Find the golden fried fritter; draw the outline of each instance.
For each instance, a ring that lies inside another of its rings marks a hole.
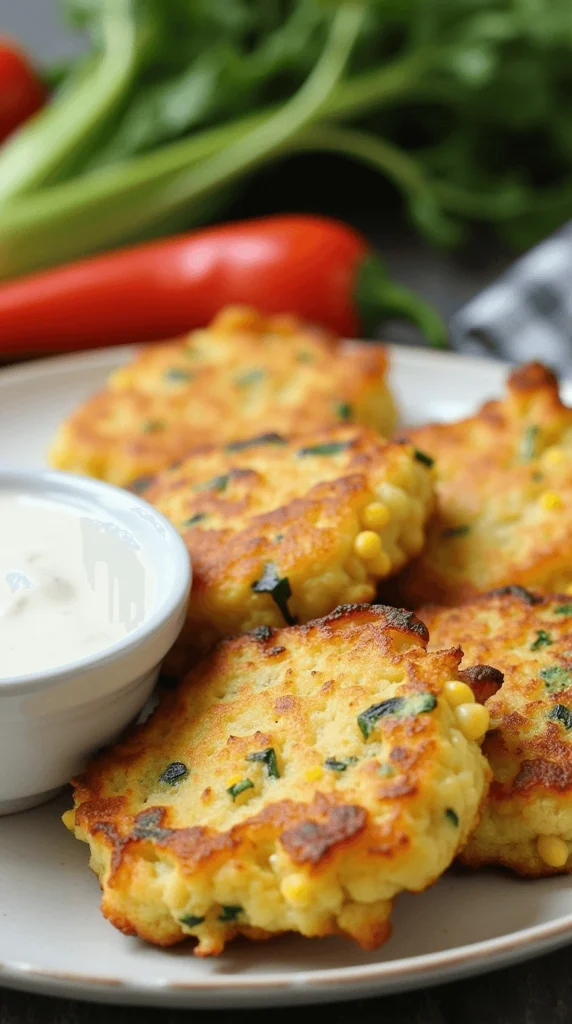
[[[459,422],[425,427],[409,432],[410,441],[434,457],[438,510],[428,530],[428,543],[420,558],[410,565],[399,582],[399,599],[411,608],[428,601],[451,605],[497,586],[516,584],[532,587],[548,593],[563,590],[572,580],[572,411],[560,402],[557,382],[552,373],[540,364],[528,364],[510,375],[506,397],[488,403],[474,416]]]
[[[56,468],[92,475],[122,486],[141,476],[155,473],[199,445],[224,443],[267,431],[300,432],[343,421],[369,424],[386,436],[394,429],[395,409],[387,384],[387,354],[382,346],[340,340],[289,317],[263,317],[251,310],[229,309],[220,314],[208,329],[193,331],[187,338],[144,347],[132,362],[112,373],[107,387],[82,405],[60,428],[48,457]]]
[[[387,938],[392,899],[401,890],[421,891],[441,875],[474,827],[491,773],[476,741],[466,738],[444,693],[457,672],[460,650],[427,654],[427,630],[412,614],[381,606],[345,607],[308,626],[272,630],[268,628],[223,643],[174,691],[168,693],[153,716],[117,747],[99,757],[75,783],[75,810],[64,814],[64,822],[91,847],[91,866],[103,885],[103,913],[119,929],[165,947],[191,935],[198,939],[197,955],[218,954],[237,933],[259,939],[290,930],[317,937],[334,933],[353,938],[364,948],[374,948]]]
[[[572,665],[572,599],[570,595],[541,597],[516,586],[480,597],[456,609],[424,607],[418,613],[430,630],[432,649],[459,643],[464,652],[462,677],[469,683],[479,675],[491,685],[486,705],[490,715],[490,729],[482,748],[493,770],[494,779],[481,821],[461,857],[470,866],[495,863],[504,865],[523,875],[537,876],[572,870]],[[497,673],[480,669],[471,666],[493,665]],[[498,690],[499,671],[504,674],[504,684]]]
[[[160,475],[139,491],[181,531],[193,562],[193,583],[187,622],[178,646],[206,650],[215,639],[264,625],[276,626],[306,621],[332,611],[339,603],[372,601],[378,581],[396,570],[421,550],[424,540],[424,526],[433,505],[432,471],[410,445],[384,442],[370,427],[338,426],[286,441],[281,435],[271,433],[222,447],[197,450],[178,466]]]

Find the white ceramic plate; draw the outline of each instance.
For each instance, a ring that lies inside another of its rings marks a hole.
[[[0,984],[42,992],[103,1001],[212,1008],[338,1001],[440,982],[519,961],[572,940],[572,876],[529,883],[498,872],[450,873],[425,894],[397,898],[391,940],[376,953],[365,953],[340,939],[308,940],[289,936],[262,944],[234,943],[221,958],[203,961],[192,956],[190,944],[164,952],[119,934],[99,915],[99,886],[87,867],[87,847],[75,841],[60,823],[60,814],[69,804],[69,796],[39,809],[0,820]],[[129,356],[128,348],[25,365],[0,373],[0,462],[9,468],[43,466],[45,446],[61,419],[104,381],[108,372]],[[393,363],[393,383],[405,422],[456,418],[501,391],[507,368],[501,364],[421,350],[396,350]]]

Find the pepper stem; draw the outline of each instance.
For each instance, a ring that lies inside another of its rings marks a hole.
[[[362,325],[366,333],[372,333],[383,320],[391,318],[401,319],[413,323],[426,338],[430,345],[439,348],[448,348],[448,336],[446,324],[436,309],[413,291],[390,280],[383,262],[374,254],[364,260],[359,269],[355,289],[355,298]]]

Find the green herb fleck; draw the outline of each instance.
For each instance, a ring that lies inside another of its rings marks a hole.
[[[238,795],[247,790],[254,787],[254,783],[250,779],[246,778],[226,789],[228,793],[234,801]]]
[[[282,614],[287,625],[296,625],[297,619],[289,613],[288,602],[291,596],[291,588],[287,577],[281,578],[277,567],[274,562],[269,562],[264,565],[263,574],[258,580],[251,584],[251,589],[257,593],[269,593]]]
[[[357,719],[358,724],[364,738],[368,739],[379,719],[388,715],[411,716],[432,711],[437,706],[437,699],[432,693],[426,692],[407,697],[397,696],[373,705],[359,715]]]
[[[242,912],[242,907],[238,905],[226,905],[221,907],[221,912],[218,918],[219,921],[226,922],[234,921]]]
[[[536,631],[537,636],[535,641],[530,645],[530,649],[533,651],[539,650],[542,647],[551,645],[553,642],[550,633],[542,629]]]
[[[333,771],[340,772],[345,771],[347,767],[357,763],[357,757],[352,756],[342,759],[337,759],[333,757],[328,757],[324,763],[325,767]]]
[[[312,363],[313,359],[312,353],[306,350],[299,350],[296,356],[297,362],[302,363]]]
[[[241,374],[235,378],[235,382],[238,387],[247,387],[255,383],[264,378],[265,374],[263,370],[255,368]]]
[[[160,776],[159,778],[159,782],[171,785],[176,785],[189,774],[189,771],[185,764],[179,761],[170,763]]]
[[[567,731],[572,730],[572,710],[561,704],[556,704],[551,710],[548,715],[548,719],[561,722]]]
[[[206,513],[197,513],[192,516],[183,522],[182,526],[186,528],[186,527],[190,527],[206,519]]]
[[[198,484],[193,487],[195,492],[210,490],[221,492],[225,491],[228,485],[230,474],[223,474],[210,479],[203,483]]]
[[[546,690],[550,693],[566,689],[572,686],[572,670],[559,666],[554,666],[552,667],[543,669],[540,673],[540,677],[545,683]]]
[[[537,483],[542,482],[544,478],[543,474],[539,471],[534,471],[531,475],[531,481]]]
[[[337,404],[336,411],[338,418],[342,421],[346,422],[352,419],[353,413],[353,408],[351,404],[346,402],[342,402]]]
[[[460,525],[447,528],[442,530],[441,535],[444,538],[452,538],[467,535],[470,531],[470,526],[467,524],[460,524]]]
[[[328,442],[307,447],[298,450],[297,454],[299,457],[312,456],[328,456],[340,453],[350,447],[351,441],[343,442]]]
[[[141,430],[145,433],[155,433],[160,431],[165,428],[165,421],[158,419],[153,420],[149,420],[144,423]]]
[[[166,370],[164,374],[165,379],[169,380],[169,381],[178,383],[190,381],[194,375],[192,371],[177,367],[171,367]]]
[[[141,476],[131,482],[130,486],[130,490],[137,494],[141,494],[150,486],[153,481],[153,476]]]
[[[284,539],[284,534],[280,533],[273,536],[273,542],[279,543],[280,542]]]
[[[275,749],[269,746],[268,748],[250,754],[245,758],[249,762],[262,762],[265,767],[269,778],[278,779],[280,776]]]
[[[425,465],[429,468],[432,468],[434,464],[434,459],[430,456],[424,452],[414,448],[414,458],[418,461]]]
[[[255,437],[229,443],[224,450],[229,453],[245,450],[263,445],[286,445],[285,439],[277,433],[266,433]]]
[[[394,777],[396,773],[396,769],[391,765],[387,763],[379,765],[377,774],[384,778],[389,778]]]
[[[536,444],[539,431],[539,426],[533,425],[527,428],[523,436],[520,451],[521,458],[525,461],[530,461],[536,456]]]
[[[205,921],[205,916],[197,916],[190,914],[188,914],[179,919],[180,923],[190,928],[197,927]]]
[[[554,613],[557,614],[568,615],[572,615],[572,603],[563,604],[558,606],[554,608]]]
[[[447,808],[445,811],[445,817],[457,828],[459,824],[459,818],[456,812],[451,808]]]

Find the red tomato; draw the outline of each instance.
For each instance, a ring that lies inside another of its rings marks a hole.
[[[2,141],[42,106],[45,100],[45,89],[43,84],[27,57],[12,40],[0,36],[0,141]]]

